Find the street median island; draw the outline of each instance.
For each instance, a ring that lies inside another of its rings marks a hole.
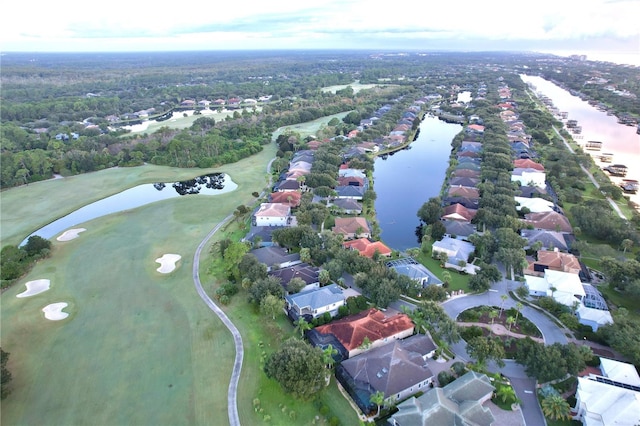
[[[64,302],[59,302],[57,303],[50,304],[43,308],[42,310],[46,319],[54,321],[58,321],[67,318],[69,314],[61,311],[69,305]]]
[[[86,229],[84,228],[73,228],[75,229],[70,229],[66,231],[56,238],[58,242],[59,241],[63,242],[72,240],[78,237],[79,233],[86,231]]]
[[[17,298],[23,298],[33,296],[48,290],[50,287],[50,279],[38,279],[40,280],[35,280],[25,283],[26,289],[25,291],[16,295]]]
[[[156,262],[161,264],[157,271],[164,274],[167,274],[171,272],[176,269],[176,264],[181,258],[181,256],[177,254],[165,254],[156,260]]]

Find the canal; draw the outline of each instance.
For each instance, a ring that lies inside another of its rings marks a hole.
[[[377,196],[375,203],[376,216],[381,229],[380,239],[392,249],[402,251],[419,245],[416,229],[420,223],[417,213],[422,204],[432,197],[439,195],[445,176],[453,139],[462,129],[462,125],[443,122],[436,117],[426,116],[421,124],[418,138],[406,148],[389,155],[377,157],[374,164],[374,190]]]

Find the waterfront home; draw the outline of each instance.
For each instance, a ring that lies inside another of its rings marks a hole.
[[[469,222],[474,218],[477,213],[477,210],[468,208],[459,203],[455,203],[445,207],[443,215],[441,216],[441,220],[447,220]]]
[[[482,405],[490,400],[495,389],[486,375],[471,371],[443,387],[430,389],[421,396],[408,399],[397,406],[398,411],[392,415],[388,422],[393,426],[422,425],[461,425],[490,426],[494,424],[495,420],[489,408]]]
[[[345,240],[356,238],[369,238],[371,235],[370,227],[366,219],[362,217],[353,217],[341,218],[335,218],[335,225],[332,229],[333,232],[337,234],[342,234]]]
[[[450,197],[458,197],[474,199],[479,199],[479,192],[478,188],[474,187],[467,187],[458,185],[456,186],[450,186],[447,191],[447,195]]]
[[[354,199],[350,198],[337,198],[329,202],[328,206],[332,211],[331,207],[334,206],[341,212],[345,214],[362,214],[362,205]]]
[[[358,406],[366,415],[377,410],[377,406],[370,401],[370,397],[377,392],[383,393],[385,403],[393,401],[400,401],[418,392],[428,390],[434,379],[434,374],[429,367],[427,361],[435,352],[436,346],[429,336],[418,334],[401,340],[397,340],[346,360],[339,364],[336,368],[336,378]]]
[[[454,177],[449,180],[449,185],[452,186],[458,186],[475,187],[480,183],[480,179],[478,178],[466,177]]]
[[[347,241],[342,244],[344,248],[358,251],[360,255],[370,258],[373,258],[377,252],[378,256],[390,257],[393,251],[383,243],[379,241],[371,241],[367,238],[359,238],[353,240]]]
[[[336,320],[308,331],[307,338],[314,346],[318,346],[318,342],[324,341],[322,335],[333,335],[347,351],[344,358],[349,358],[396,340],[411,336],[414,331],[414,325],[410,318],[405,314],[400,313],[389,316],[375,308],[371,308],[362,312]]]
[[[442,240],[434,242],[432,245],[432,252],[435,257],[439,253],[443,253],[447,255],[447,260],[445,263],[445,267],[452,268],[459,270],[464,270],[468,273],[475,274],[478,267],[475,266],[468,263],[470,256],[475,251],[475,246],[469,242],[451,238],[445,236]]]
[[[278,203],[262,203],[253,216],[253,226],[287,226],[291,224],[291,208],[289,205]]]
[[[441,222],[444,224],[446,232],[445,231],[445,236],[452,238],[458,239],[467,240],[469,236],[477,232],[476,226],[468,222],[464,222],[452,220],[445,220]]]
[[[285,299],[285,308],[290,318],[295,321],[302,317],[309,322],[313,319],[322,316],[328,312],[333,318],[337,315],[340,307],[345,305],[346,298],[341,287],[336,284],[331,284],[326,286],[286,296]]]
[[[268,246],[252,250],[250,253],[261,263],[265,264],[267,268],[267,272],[269,272],[273,269],[280,269],[293,266],[302,263],[299,253],[290,253],[284,248],[277,246]]]
[[[366,191],[366,188],[362,186],[347,185],[345,186],[336,186],[334,190],[335,190],[337,198],[349,198],[355,200],[362,200]]]

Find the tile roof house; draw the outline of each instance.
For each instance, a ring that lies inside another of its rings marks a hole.
[[[391,269],[395,270],[396,273],[400,275],[404,275],[419,283],[424,289],[429,285],[435,285],[440,286],[444,283],[423,265],[411,257],[407,257],[386,262],[386,266]]]
[[[525,275],[543,276],[545,270],[549,269],[564,272],[571,273],[579,275],[582,269],[580,262],[573,254],[561,252],[557,250],[539,250],[537,253],[537,260],[533,260],[524,271]]]
[[[523,222],[528,225],[532,225],[534,229],[544,229],[552,231],[567,233],[572,233],[573,231],[569,220],[562,214],[552,211],[553,212],[532,213],[526,214]]]
[[[365,311],[336,320],[324,325],[316,327],[307,333],[308,339],[314,344],[315,335],[333,335],[347,351],[346,355],[350,358],[371,349],[381,346],[390,342],[410,336],[414,331],[414,324],[406,314],[396,314],[388,317],[381,311],[372,308]],[[366,337],[370,343],[370,346],[363,346]]]
[[[446,231],[445,235],[452,238],[461,239],[467,239],[471,235],[477,232],[476,226],[468,222],[464,222],[452,220],[445,220],[441,222],[444,224]]]
[[[257,260],[267,266],[268,273],[272,268],[279,269],[296,265],[302,263],[300,259],[299,253],[290,253],[285,249],[279,246],[269,246],[251,250],[250,253],[255,256]]]
[[[514,161],[514,168],[530,168],[541,171],[545,171],[545,169],[543,165],[530,159],[517,159],[515,160]]]
[[[336,193],[338,198],[350,198],[356,200],[362,200],[366,191],[365,187],[359,186],[348,185],[346,186],[338,186],[334,189]]]
[[[479,192],[478,188],[472,187],[468,187],[457,185],[459,186],[449,186],[447,194],[451,197],[474,198],[479,198]]]
[[[593,378],[578,377],[578,384],[576,394],[576,405],[575,410],[577,414],[574,418],[580,421],[586,426],[626,425],[630,426],[640,424],[640,392],[635,389],[630,389],[599,381]]]
[[[296,180],[290,179],[286,179],[277,184],[274,190],[278,192],[295,191],[300,191],[301,187],[299,182]]]
[[[333,317],[337,315],[340,306],[344,306],[346,298],[341,287],[336,284],[331,284],[326,286],[294,294],[285,296],[285,307],[290,318],[294,321],[301,317],[305,318],[308,321],[321,316],[328,312]]]
[[[452,267],[457,268],[459,262],[465,262],[465,267],[468,273],[475,274],[475,267],[467,263],[470,256],[475,251],[475,246],[469,242],[464,241],[448,237],[444,237],[442,240],[434,242],[432,245],[432,250],[433,254],[440,253],[446,253],[448,257],[448,261],[444,264],[448,267]]]
[[[297,207],[300,205],[302,193],[301,192],[289,191],[284,192],[275,192],[270,194],[269,197],[270,202],[275,203],[283,204],[292,207]]]
[[[363,238],[369,238],[371,235],[370,227],[366,219],[362,217],[357,217],[339,218],[335,218],[335,226],[331,229],[334,233],[343,235],[344,239]]]
[[[398,412],[392,415],[388,422],[393,426],[453,425],[468,426],[489,426],[494,424],[495,420],[490,410],[482,405],[492,397],[495,389],[486,375],[470,371],[442,388],[432,388],[421,396],[408,399],[397,406]]]
[[[390,257],[393,251],[383,243],[379,241],[371,241],[367,238],[359,238],[352,240],[343,242],[343,248],[348,249],[357,250],[361,255],[369,258],[373,258],[376,252],[381,256]]]
[[[253,226],[286,226],[290,224],[291,212],[291,206],[279,203],[262,203],[258,209],[254,214]]]
[[[343,168],[341,167],[339,170],[339,177],[356,177],[364,179],[366,178],[366,175],[364,171],[358,169],[348,168],[347,167]]]
[[[519,196],[527,198],[533,198],[548,194],[547,193],[546,188],[547,187],[543,188],[532,186],[520,186],[519,191]]]
[[[444,209],[444,213],[441,217],[442,220],[452,220],[457,221],[470,222],[475,216],[478,210],[467,208],[461,204],[457,203],[446,206]]]
[[[480,178],[480,174],[481,174],[479,170],[461,169],[457,169],[452,172],[452,177],[463,177]]]
[[[361,187],[368,188],[369,184],[368,179],[352,176],[339,176],[338,179],[338,186],[356,186]]]
[[[435,351],[436,347],[430,337],[421,334],[417,334],[402,340],[397,340],[344,361],[336,367],[336,377],[365,415],[376,411],[377,405],[370,403],[370,396],[377,392],[383,392],[385,401],[400,401],[420,391],[428,390],[435,376],[427,364],[427,359],[431,357]]]
[[[455,177],[449,180],[449,184],[452,186],[457,186],[459,185],[469,187],[475,187],[480,183],[480,179],[476,178],[466,177]]]
[[[470,126],[469,124],[465,130],[466,133],[470,133],[483,134],[485,129],[485,127],[481,125],[475,124],[471,124]]]
[[[251,229],[243,239],[243,241],[250,241],[254,246],[258,245],[260,247],[270,246],[274,245],[272,238],[272,232],[279,229],[283,229],[285,227],[276,226],[272,227],[268,226],[252,226]]]

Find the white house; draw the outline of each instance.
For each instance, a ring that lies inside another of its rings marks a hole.
[[[532,168],[514,168],[512,172],[511,181],[514,182],[520,182],[521,186],[533,186],[542,188],[546,187],[546,173]]]
[[[627,385],[640,387],[640,377],[634,365],[602,357],[600,357],[600,367],[603,376],[613,381]]]
[[[523,208],[527,208],[531,212],[536,213],[553,211],[554,203],[545,199],[537,197],[531,198],[525,197],[521,197],[515,196],[515,200],[518,205],[516,206],[516,210],[520,211]]]
[[[590,326],[594,332],[600,327],[607,324],[613,323],[613,318],[608,310],[604,310],[587,307],[581,304],[576,311],[579,323],[585,325]]]
[[[446,267],[460,270],[464,270],[468,273],[475,274],[478,268],[478,267],[467,262],[470,256],[475,251],[475,246],[469,242],[451,238],[446,235],[443,239],[432,244],[432,251],[434,255],[437,253],[445,253],[448,259],[445,263]],[[463,262],[464,262],[464,266],[459,265]]]
[[[579,275],[576,274],[546,269],[543,277],[525,275],[526,284],[529,290],[530,295],[535,296],[552,296],[556,301],[569,307],[573,307],[575,302],[580,303],[586,294],[585,290],[580,280]]]
[[[640,392],[611,384],[603,383],[591,377],[589,378],[579,377],[576,395],[576,405],[575,410],[577,414],[574,419],[581,421],[584,426],[606,426],[610,425],[625,426],[634,426],[640,424]]]
[[[254,226],[288,226],[290,223],[291,213],[291,209],[289,205],[278,203],[262,203],[254,215]]]

